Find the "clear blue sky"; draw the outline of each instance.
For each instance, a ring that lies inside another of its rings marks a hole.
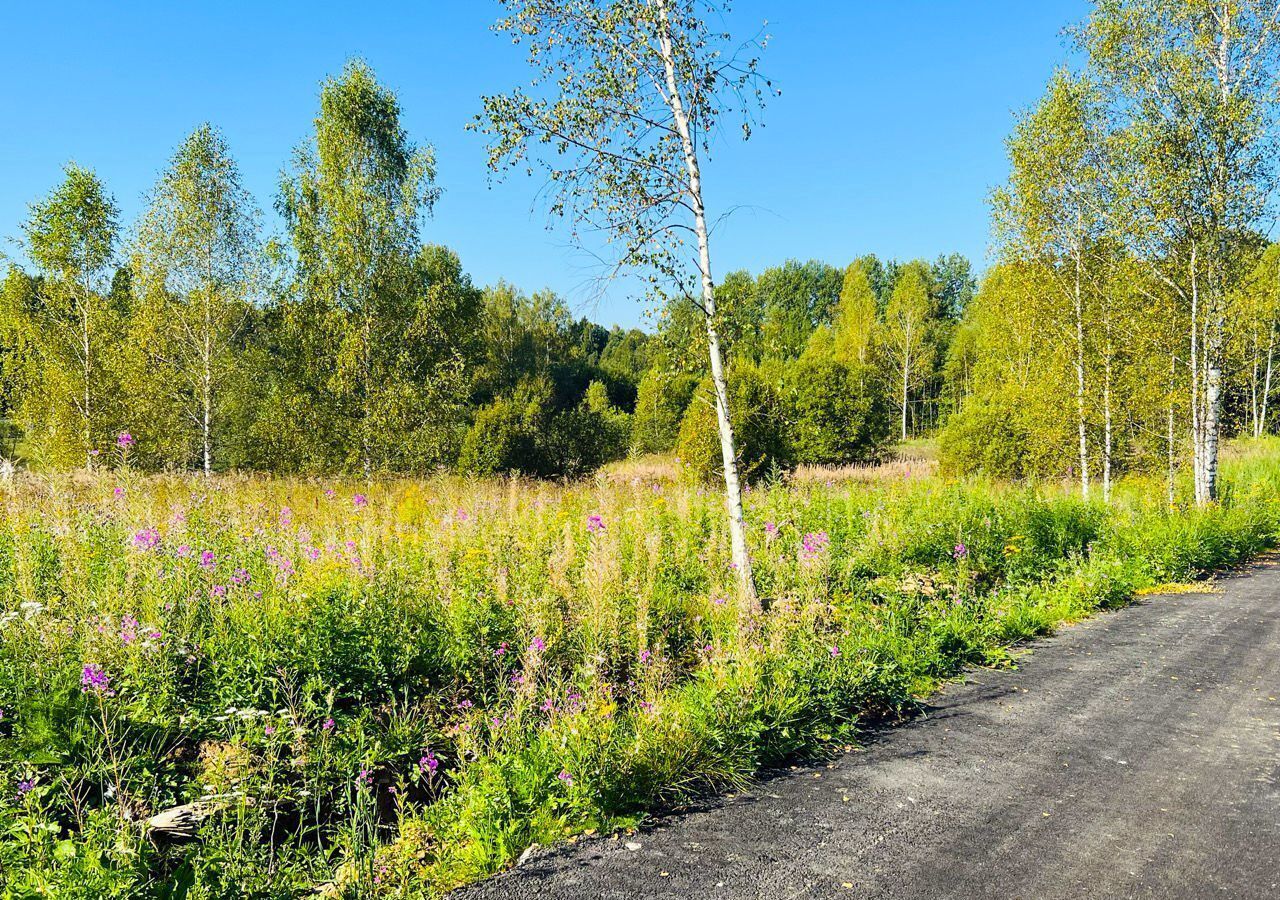
[[[551,286],[576,309],[606,324],[640,324],[641,311],[624,282],[597,301],[592,260],[568,247],[565,232],[549,232],[533,201],[538,182],[521,176],[489,186],[481,136],[463,131],[484,93],[505,89],[527,76],[520,50],[487,30],[499,7],[487,0],[410,0],[354,3],[319,0],[227,0],[201,4],[148,0],[74,2],[9,4],[0,20],[5,34],[0,60],[0,236],[16,237],[28,203],[49,191],[68,159],[99,171],[131,222],[147,190],[181,138],[205,119],[224,130],[272,230],[280,227],[272,208],[278,175],[292,148],[307,135],[317,107],[318,82],[352,55],[362,55],[400,96],[410,136],[436,148],[444,195],[422,236],[455,248],[479,285],[506,279],[528,290]],[[1052,69],[1067,56],[1060,30],[1087,13],[1085,0],[807,0],[738,0],[733,21],[753,26],[767,19],[772,40],[764,68],[783,92],[765,114],[765,127],[748,143],[724,142],[708,166],[708,199],[714,210],[740,210],[719,228],[714,263],[719,273],[814,257],[840,265],[867,251],[889,258],[931,257],[957,249],[981,265],[989,242],[985,195],[1006,173],[1002,142],[1015,112],[1035,100]]]

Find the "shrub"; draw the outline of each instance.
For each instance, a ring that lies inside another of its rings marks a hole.
[[[747,482],[777,468],[789,468],[794,461],[788,438],[783,406],[780,396],[756,366],[749,363],[737,363],[728,374],[729,405],[741,475]],[[681,422],[677,451],[689,474],[698,480],[711,481],[722,475],[722,458],[712,382],[709,375],[699,386]]]
[[[698,385],[698,379],[692,375],[671,372],[656,367],[646,372],[639,385],[631,437],[631,452],[635,454],[666,453],[673,449],[678,439],[681,421]]]

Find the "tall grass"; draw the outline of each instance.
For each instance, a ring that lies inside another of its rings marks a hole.
[[[507,865],[529,845],[633,823],[647,811],[744,783],[763,767],[850,741],[867,722],[897,715],[966,665],[1005,662],[1010,644],[1128,599],[1142,587],[1187,580],[1270,547],[1280,524],[1280,441],[1237,444],[1226,463],[1227,500],[1209,509],[1165,508],[1159,482],[1123,481],[1111,507],[1075,500],[1064,487],[945,481],[925,471],[836,473],[755,489],[747,499],[766,614],[745,620],[731,599],[734,580],[718,495],[667,481],[662,466],[573,485],[443,478],[363,484],[227,477],[211,480],[115,476],[19,480],[0,496],[0,893],[4,897],[291,897],[322,884],[332,896],[432,896]],[[149,840],[143,821],[161,809],[198,800],[209,813],[191,843]]]

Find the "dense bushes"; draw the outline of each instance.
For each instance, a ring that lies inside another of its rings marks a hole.
[[[775,361],[759,366],[748,363],[737,363],[728,374],[731,413],[742,476],[748,481],[804,463],[837,465],[878,460],[887,450],[892,438],[892,417],[871,367],[850,367],[827,352],[808,352],[790,363]],[[720,477],[722,462],[711,383],[709,377],[700,384],[682,419],[676,452],[691,475],[707,481]]]

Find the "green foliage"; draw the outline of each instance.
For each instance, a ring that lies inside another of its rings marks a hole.
[[[874,461],[881,458],[888,450],[892,435],[891,417],[882,384],[870,364],[848,363],[839,357],[829,329],[822,329],[814,333],[805,354],[787,366],[783,388],[788,407],[789,439],[795,462],[817,464],[839,464]]]
[[[728,372],[729,405],[741,475],[748,481],[762,477],[779,468],[787,468],[794,462],[793,450],[790,445],[784,403],[775,385],[779,383],[754,364],[738,362]],[[707,377],[698,387],[682,419],[676,449],[686,472],[696,479],[710,481],[721,477],[723,465],[711,380]]]
[[[680,424],[699,384],[696,376],[667,371],[656,366],[644,374],[639,383],[632,432],[631,451],[636,454],[665,453],[674,449],[679,435]]]

